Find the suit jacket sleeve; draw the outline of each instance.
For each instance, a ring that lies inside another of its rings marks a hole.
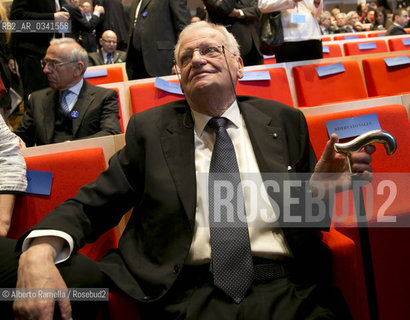
[[[119,117],[118,112],[119,114],[118,96],[116,91],[112,90],[107,90],[106,95],[102,103],[101,109],[100,122],[100,131],[92,135],[85,137],[88,138],[98,137],[102,136],[118,134],[122,133],[120,124],[119,123]]]
[[[29,95],[28,100],[27,106],[26,106],[24,114],[20,122],[18,127],[14,131],[14,133],[22,139],[25,143],[27,147],[31,147],[34,146],[35,140],[35,130],[33,114],[32,107],[32,100],[31,102],[32,95]]]
[[[189,13],[187,9],[187,1],[185,0],[171,0],[170,3],[170,8],[173,16],[175,31],[179,34],[189,23],[190,18],[189,17]]]
[[[235,0],[221,0],[223,1],[215,0],[204,0],[204,3],[209,11],[213,11],[220,15],[229,15],[235,7]]]
[[[54,20],[54,15],[55,7],[53,11],[51,6],[49,7],[49,11],[45,12],[36,12],[29,10],[33,5],[33,0],[13,0],[12,6],[10,14],[10,18],[13,20]],[[44,7],[46,4],[41,5]],[[53,3],[54,5],[54,0]]]

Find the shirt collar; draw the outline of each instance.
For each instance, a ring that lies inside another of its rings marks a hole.
[[[82,87],[84,82],[83,77],[79,82],[70,88],[68,90],[72,93],[76,94],[78,96],[80,91]]]
[[[237,100],[235,100],[232,104],[221,116],[222,117],[227,118],[234,126],[238,128],[241,127],[242,122],[241,121],[239,106],[238,105]],[[200,137],[201,137],[206,126],[208,122],[212,117],[208,115],[195,111],[191,109],[192,115],[194,122],[194,127],[196,134]]]

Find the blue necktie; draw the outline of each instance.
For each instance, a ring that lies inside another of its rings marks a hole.
[[[66,116],[70,113],[69,104],[68,106],[67,96],[70,92],[71,91],[67,89],[62,92],[60,102],[62,113]]]
[[[254,276],[249,234],[239,171],[233,144],[225,128],[228,120],[224,118],[212,118],[208,123],[209,127],[215,130],[216,138],[211,160],[209,178],[209,212],[211,255],[211,271],[213,275],[215,285],[221,289],[237,303],[241,302],[252,284]],[[226,204],[225,198],[229,199],[231,206]]]
[[[107,56],[107,64],[112,64],[113,62],[113,53],[108,53]]]

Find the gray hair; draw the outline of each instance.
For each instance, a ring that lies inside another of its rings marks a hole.
[[[200,21],[196,23],[190,24],[183,29],[179,36],[178,41],[175,47],[174,52],[174,56],[175,62],[178,62],[178,58],[180,46],[181,42],[185,36],[195,30],[207,28],[215,30],[219,32],[224,36],[225,40],[225,44],[227,51],[228,51],[235,55],[239,55],[240,53],[239,49],[239,45],[234,36],[229,32],[227,30],[224,26],[211,23],[204,21]]]
[[[50,42],[50,46],[53,45],[62,45],[64,44],[73,45],[73,46],[69,53],[70,61],[75,61],[73,62],[79,61],[83,62],[84,66],[84,73],[88,65],[88,56],[87,51],[72,38],[66,37],[64,38],[52,39]]]

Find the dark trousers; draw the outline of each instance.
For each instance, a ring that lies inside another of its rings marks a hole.
[[[126,67],[127,72],[129,80],[148,78],[152,77],[147,71],[144,63],[142,51],[140,50],[135,49],[131,43],[127,54]]]
[[[352,319],[340,290],[331,285],[323,284],[300,282],[291,274],[271,281],[254,283],[245,299],[239,304],[235,303],[220,290],[213,285],[212,276],[209,270],[209,265],[201,266],[185,266],[182,270],[175,283],[164,297],[158,301],[138,304],[142,320],[158,319],[227,320],[241,319],[246,320],[293,320],[297,319],[304,320],[335,319],[345,320]],[[113,288],[114,286],[98,268],[97,264],[81,254],[75,254],[66,262],[57,266],[69,288]],[[16,280],[17,265],[20,252],[13,250],[16,244],[15,240],[0,238],[0,288],[15,288]],[[90,302],[77,302],[72,304],[73,312],[73,319],[94,319],[98,308],[107,306]],[[12,319],[11,302],[0,302],[1,319]]]
[[[288,42],[284,42],[275,52],[276,61],[277,63],[297,61],[317,59],[323,58],[323,53],[322,44],[321,40],[306,40],[308,41]]]

